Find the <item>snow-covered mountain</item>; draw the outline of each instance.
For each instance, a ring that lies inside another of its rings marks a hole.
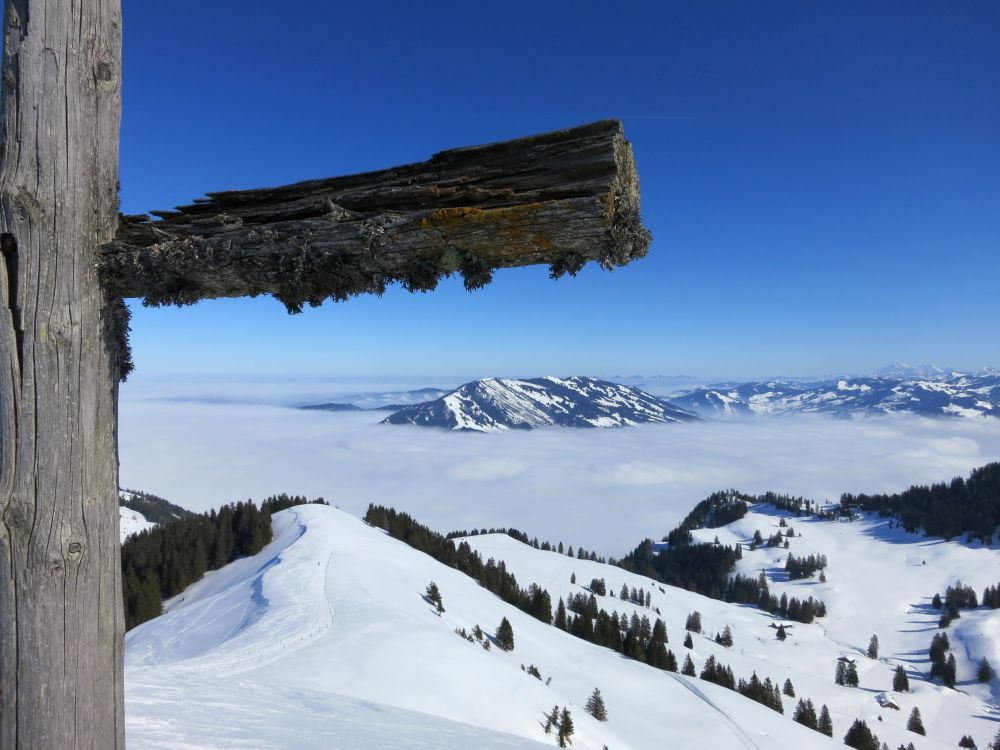
[[[698,418],[686,411],[633,387],[587,377],[558,378],[549,376],[530,380],[491,378],[469,382],[443,397],[426,403],[402,409],[390,415],[384,423],[443,427],[447,429],[490,432],[512,429],[527,429],[554,425],[576,427],[616,427],[639,424],[690,421]]]
[[[843,417],[860,417],[899,413],[907,413],[936,417],[950,416],[969,417],[1000,416],[1000,373],[986,371],[975,375],[954,373],[931,379],[888,377],[844,377],[812,383],[783,380],[760,381],[704,387],[671,397],[671,403],[705,416],[728,416],[800,413],[820,413]]]
[[[909,380],[939,380],[947,378],[959,373],[953,370],[943,369],[932,364],[922,364],[912,365],[905,363],[894,363],[880,369],[874,373],[875,377]]]
[[[298,408],[309,410],[338,412],[343,411],[375,410],[394,411],[418,404],[425,403],[446,395],[451,391],[433,387],[427,387],[408,391],[395,391],[376,393],[350,394],[341,397],[336,401],[302,405]]]
[[[260,553],[209,574],[167,604],[165,614],[130,631],[126,638],[126,733],[130,748],[408,748],[446,750],[555,747],[555,736],[544,732],[544,716],[554,705],[569,708],[576,728],[571,745],[578,750],[685,747],[817,750],[838,747],[851,722],[860,717],[891,748],[913,741],[921,750],[952,749],[960,736],[970,734],[984,748],[995,731],[997,680],[975,682],[976,661],[1000,654],[1000,610],[965,610],[948,630],[959,676],[958,690],[947,689],[926,679],[928,645],[940,615],[928,602],[958,577],[978,590],[996,583],[997,551],[908,535],[885,520],[866,516],[851,523],[801,518],[761,505],[728,526],[694,532],[701,541],[744,545],[739,573],[767,576],[774,594],[824,599],[829,613],[811,624],[795,623],[784,642],[775,638],[776,619],[758,609],[726,603],[667,586],[611,566],[533,548],[504,535],[486,534],[466,539],[483,557],[502,561],[523,587],[536,582],[556,600],[589,593],[590,579],[603,578],[609,595],[595,595],[599,607],[631,617],[663,617],[671,648],[681,662],[689,654],[699,672],[710,657],[731,667],[737,677],[792,681],[796,697],[782,696],[783,715],[706,680],[659,670],[583,640],[515,609],[468,577],[334,507],[307,504],[274,515],[275,540]],[[833,722],[832,740],[791,720],[798,699],[829,707]],[[825,579],[788,580],[782,565],[788,553],[826,555]],[[491,636],[503,617],[513,626],[514,650],[507,652],[460,636],[479,625]],[[855,660],[861,688],[834,685],[834,669],[840,656]],[[766,537],[794,528],[790,549],[748,546],[755,531]],[[897,665],[908,673],[911,691],[891,695],[898,711],[878,702],[890,690]],[[597,722],[582,709],[596,686],[604,697],[609,721]],[[697,609],[703,627],[689,649],[683,646],[685,617]],[[651,592],[649,608],[613,596],[623,585]],[[445,610],[439,613],[422,596],[430,580],[440,589]],[[904,728],[913,707],[921,709],[926,738]],[[864,656],[871,635],[877,633],[881,646],[877,659]],[[712,637],[728,625],[735,643],[725,648]]]

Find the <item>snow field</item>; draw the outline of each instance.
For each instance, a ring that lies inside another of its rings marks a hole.
[[[555,737],[542,731],[543,714],[556,705],[570,707],[576,728],[572,747],[584,750],[643,748],[668,742],[677,747],[748,748],[832,748],[828,739],[730,691],[703,682],[655,670],[568,635],[509,606],[468,578],[339,510],[324,506],[301,506],[275,515],[275,541],[259,554],[212,573],[170,602],[166,614],[129,632],[126,643],[126,725],[130,747],[351,748],[433,747],[438,748],[555,746]],[[508,564],[525,588],[533,579],[517,570],[519,561],[545,558],[550,578],[568,581],[571,565],[582,580],[587,575],[575,560],[531,549],[505,537],[513,546]],[[515,650],[507,654],[494,646],[489,652],[457,636],[454,629],[479,626],[492,635],[503,616],[514,626]],[[611,721],[599,723],[581,709],[595,685],[604,693]],[[440,617],[421,595],[431,579],[440,587],[446,611]],[[672,648],[683,659],[680,628],[669,621]],[[521,670],[535,664],[549,686]],[[699,640],[695,649],[704,654],[715,645]],[[539,580],[558,600],[558,591]],[[589,563],[604,572],[615,570]]]
[[[686,615],[696,609],[702,614],[703,636],[695,635],[691,654],[698,672],[710,654],[732,667],[736,677],[769,677],[780,685],[791,678],[797,698],[784,697],[785,720],[790,722],[798,698],[810,698],[818,709],[827,703],[834,723],[834,739],[839,741],[855,718],[864,718],[875,733],[893,748],[912,741],[919,748],[953,748],[962,734],[971,734],[981,747],[993,739],[1000,716],[996,708],[997,679],[985,686],[975,682],[976,662],[985,655],[996,669],[1000,664],[1000,610],[965,612],[947,631],[958,666],[958,691],[924,681],[929,668],[927,650],[941,614],[929,606],[933,595],[960,579],[981,594],[983,587],[1000,582],[1000,566],[996,550],[922,538],[888,526],[888,520],[869,517],[850,523],[798,518],[766,506],[755,506],[746,517],[723,528],[695,530],[697,540],[748,544],[758,529],[765,539],[780,529],[781,516],[796,531],[788,549],[763,547],[751,552],[745,548],[737,571],[753,577],[765,570],[773,592],[804,599],[810,596],[825,601],[829,614],[808,625],[794,623],[785,642],[776,640],[773,617],[753,607],[728,604],[664,585],[610,566],[534,549],[505,535],[480,535],[465,539],[486,558],[503,559],[522,586],[534,581],[548,590],[554,601],[585,590],[592,578],[604,578],[610,595],[596,598],[604,610],[663,619],[679,665],[688,651],[682,645]],[[816,553],[828,556],[827,583],[812,579],[788,582],[783,563],[790,552],[798,557]],[[895,665],[902,664],[909,674],[911,693],[893,694],[901,710],[883,709],[874,698],[880,692],[890,692]],[[860,678],[859,689],[834,685],[836,662],[841,655],[855,657]],[[623,584],[653,592],[650,609],[616,599]],[[919,707],[928,735],[925,739],[904,729],[912,707]],[[734,647],[726,649],[712,640],[728,624],[734,633]],[[864,656],[872,633],[880,638],[880,659],[871,660]],[[611,710],[615,694],[601,686]],[[779,746],[769,737],[762,746]],[[574,572],[578,584],[569,584]]]

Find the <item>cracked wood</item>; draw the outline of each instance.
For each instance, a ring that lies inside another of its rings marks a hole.
[[[219,192],[172,211],[154,212],[155,217],[123,217],[115,239],[102,248],[98,262],[101,279],[111,295],[144,298],[147,304],[185,304],[208,298],[272,294],[296,312],[305,304],[318,305],[328,298],[341,300],[360,293],[383,293],[387,284],[398,282],[411,291],[432,290],[443,275],[460,272],[470,290],[490,282],[493,269],[534,264],[550,264],[553,276],[576,272],[585,262],[596,261],[609,270],[645,255],[650,237],[639,216],[639,185],[632,152],[618,121],[610,120],[506,142],[444,151],[424,162],[361,174],[256,190]]]

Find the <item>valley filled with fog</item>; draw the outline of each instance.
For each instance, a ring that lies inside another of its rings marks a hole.
[[[358,516],[373,502],[402,509],[438,531],[511,525],[539,538],[584,546],[603,555],[621,556],[645,536],[660,538],[711,491],[733,488],[752,493],[770,490],[833,501],[843,492],[892,491],[914,484],[947,480],[1000,457],[1000,419],[938,419],[899,417],[855,421],[822,417],[794,417],[639,426],[621,429],[552,428],[485,435],[381,423],[388,411],[332,412],[298,410],[296,405],[345,395],[455,383],[441,382],[200,381],[144,381],[140,378],[122,388],[120,434],[121,486],[152,492],[198,512],[229,502],[284,492],[320,497]]]

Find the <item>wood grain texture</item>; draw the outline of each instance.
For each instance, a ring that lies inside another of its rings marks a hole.
[[[184,304],[207,298],[273,294],[293,310],[331,298],[339,300],[361,293],[382,293],[388,283],[398,282],[411,290],[432,290],[441,277],[458,271],[470,290],[490,282],[493,269],[542,263],[550,265],[554,276],[575,272],[588,260],[610,269],[645,255],[651,237],[640,220],[638,179],[631,148],[618,121],[610,120],[506,142],[445,151],[424,162],[373,172],[264,189],[213,193],[195,203],[148,217],[124,217],[114,241],[104,246],[99,261],[101,277],[109,293],[124,297],[143,297],[147,304]]]
[[[116,421],[118,375],[111,300],[102,291],[93,261],[99,247],[113,238],[117,225],[117,179],[120,96],[120,3],[116,0],[5,0],[0,176],[0,228],[4,261],[0,275],[0,664],[0,745],[5,749],[80,748],[111,749],[124,747],[122,657],[123,633],[118,536]]]

